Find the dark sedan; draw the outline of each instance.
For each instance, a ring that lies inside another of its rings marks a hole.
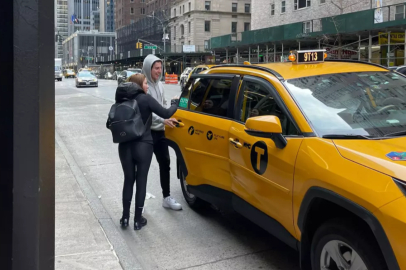
[[[98,81],[97,77],[93,74],[89,72],[79,72],[76,77],[75,79],[76,87],[87,86],[93,86],[98,87]]]
[[[120,72],[119,71],[117,76],[118,86],[121,83],[126,81],[128,77],[129,77],[134,74],[140,73],[143,71],[140,69],[127,69],[129,70],[125,70]]]

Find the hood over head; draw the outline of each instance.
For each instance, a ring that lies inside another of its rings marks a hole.
[[[154,63],[158,61],[162,63],[162,60],[154,55],[153,54],[149,54],[144,60],[143,64],[142,73],[146,76],[148,83],[156,83],[156,81],[153,81],[151,77],[151,70]],[[162,77],[162,72],[161,75],[158,81],[160,81]]]
[[[116,103],[120,103],[126,101],[134,99],[140,94],[145,94],[144,90],[137,84],[132,82],[124,82],[119,85],[116,90],[115,99]]]

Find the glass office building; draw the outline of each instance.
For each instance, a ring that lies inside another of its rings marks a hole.
[[[99,32],[96,30],[92,31],[78,31],[72,35],[67,38],[63,43],[63,49],[64,53],[63,57],[63,68],[72,68],[77,70],[86,66],[94,66],[95,64],[96,57],[102,57],[106,59],[110,59],[114,53],[115,41],[115,33],[107,32]]]

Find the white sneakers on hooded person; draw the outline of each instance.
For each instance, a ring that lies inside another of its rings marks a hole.
[[[163,200],[162,206],[165,208],[169,208],[173,210],[181,210],[182,208],[181,204],[176,201],[175,199],[170,196],[166,197]]]

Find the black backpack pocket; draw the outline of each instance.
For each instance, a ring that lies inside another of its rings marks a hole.
[[[113,122],[110,125],[110,129],[112,133],[114,143],[121,143],[139,139],[140,138],[141,138],[145,131],[145,127],[142,121],[141,116],[142,115],[138,114],[132,119],[125,120]]]

